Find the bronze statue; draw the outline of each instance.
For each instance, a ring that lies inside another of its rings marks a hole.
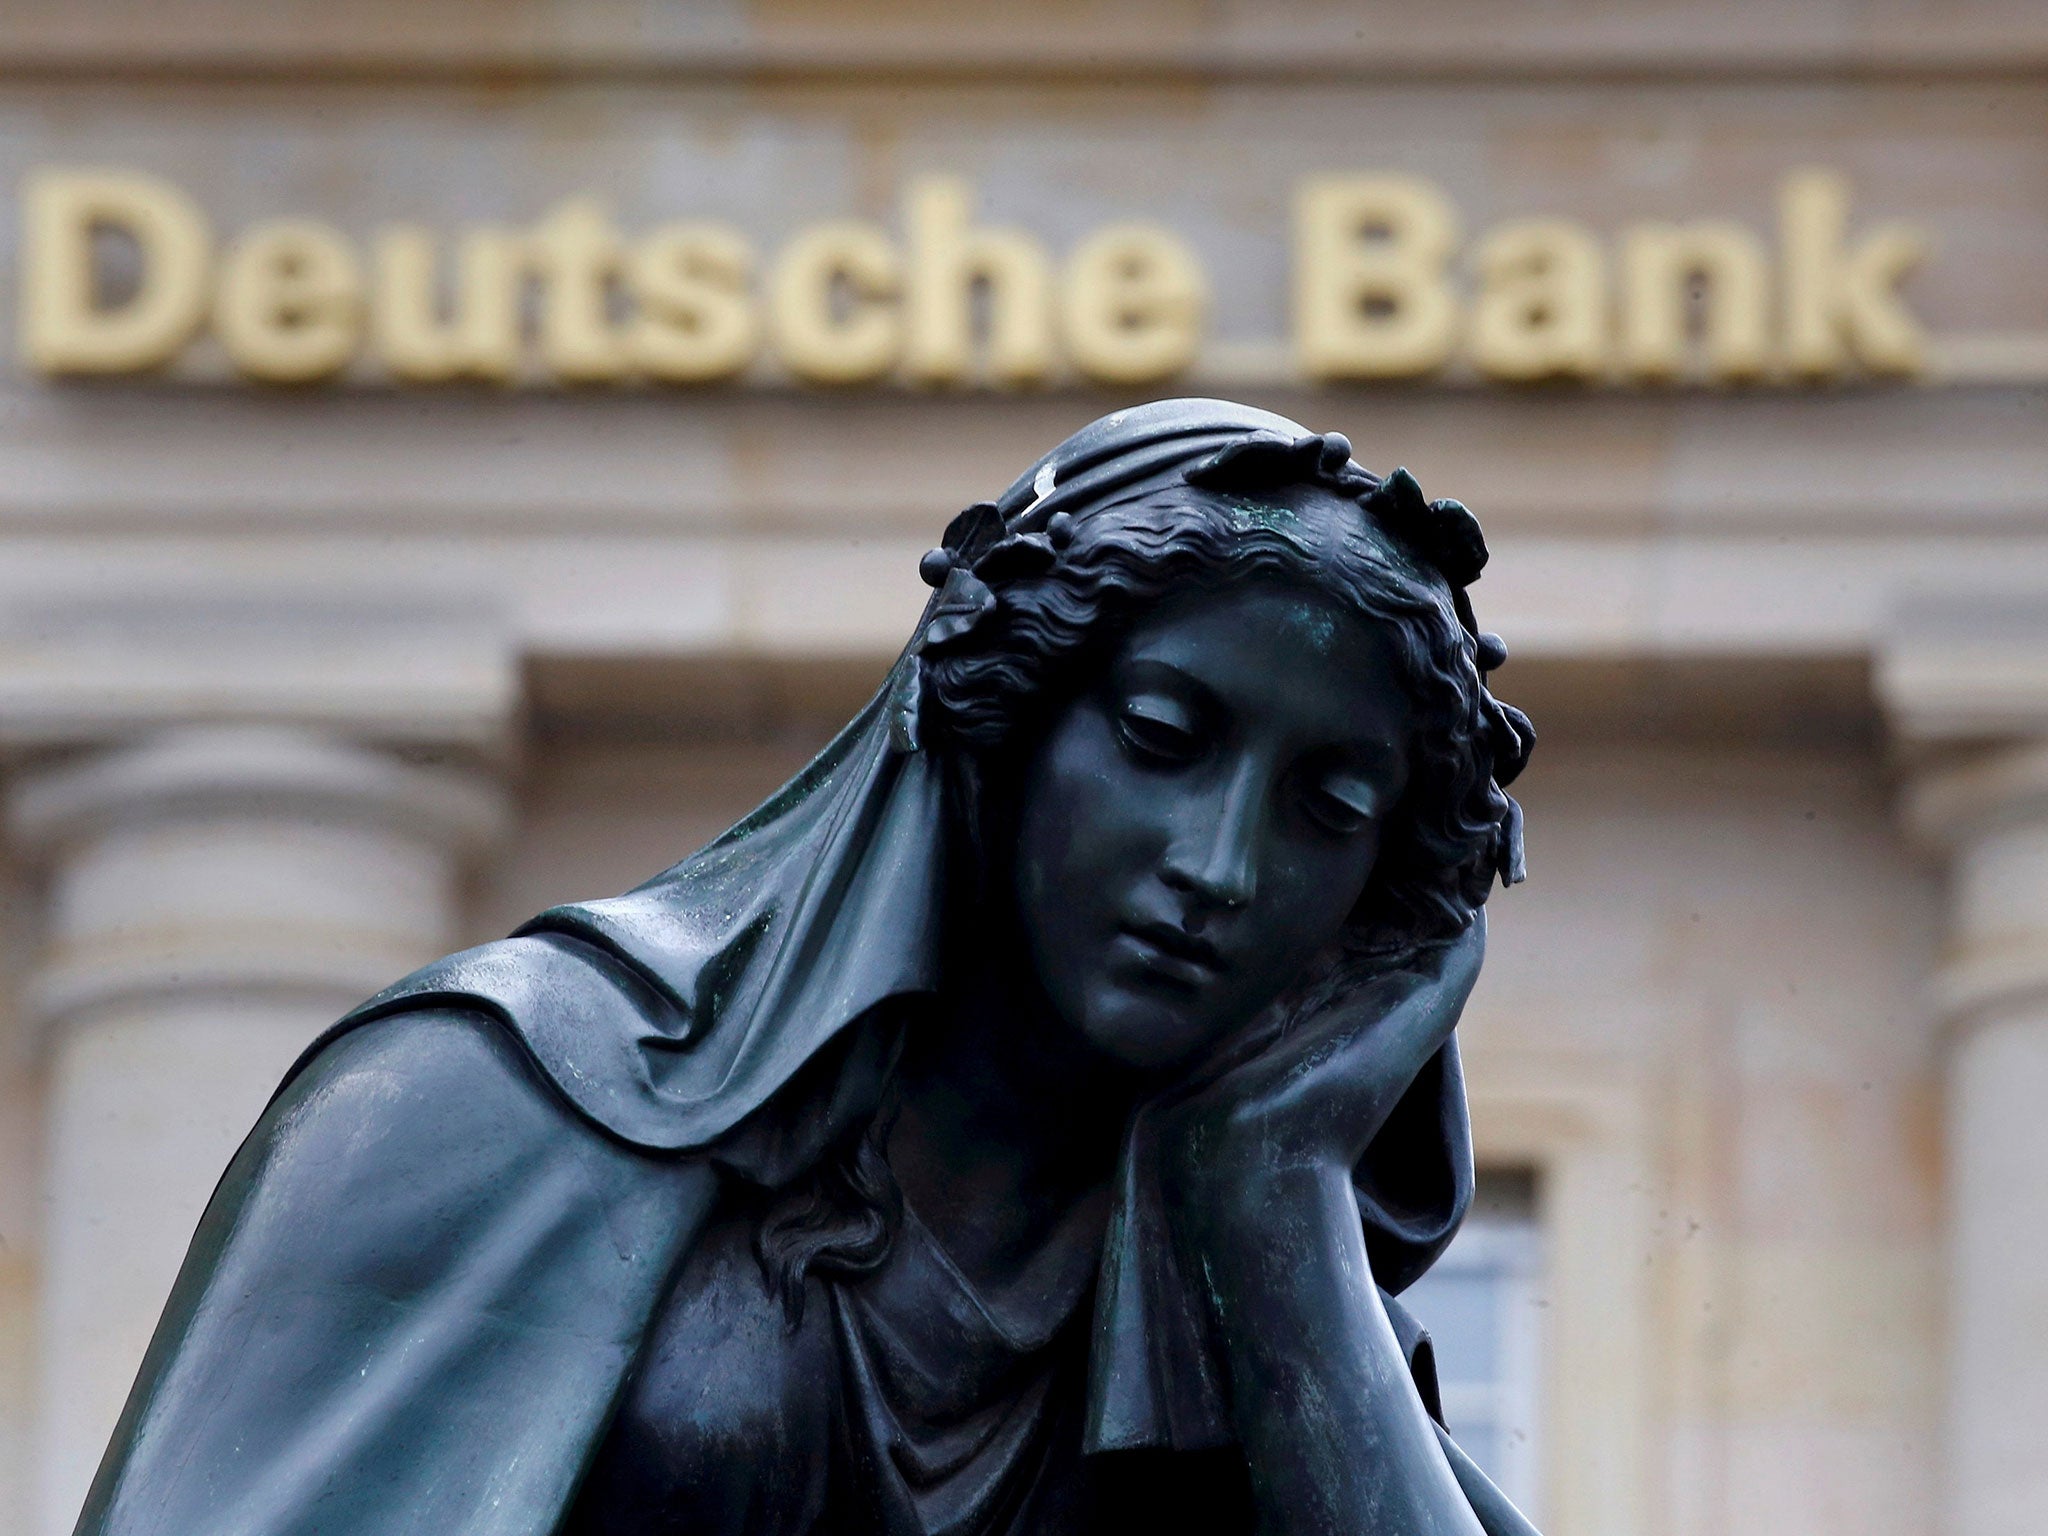
[[[1449,1242],[1472,1191],[1472,1160],[1453,1028],[1480,966],[1488,889],[1521,878],[1520,812],[1505,793],[1534,736],[1485,686],[1505,647],[1476,627],[1466,593],[1487,555],[1470,512],[1359,468],[1345,439],[1223,401],[1175,400],[1109,415],[1057,447],[995,501],[963,512],[921,566],[936,594],[879,694],[795,780],[713,844],[626,896],[550,910],[511,938],[436,962],[356,1010],[305,1053],[227,1172],[202,1223],[78,1529],[94,1536],[547,1536],[994,1536],[1146,1530],[1521,1536],[1528,1526],[1441,1431],[1426,1338],[1394,1298]]]

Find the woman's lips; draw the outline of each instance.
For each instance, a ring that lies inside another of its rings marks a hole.
[[[1149,973],[1184,990],[1196,990],[1215,980],[1227,966],[1220,951],[1211,942],[1169,924],[1153,922],[1128,922],[1119,926],[1119,942],[1131,951]]]

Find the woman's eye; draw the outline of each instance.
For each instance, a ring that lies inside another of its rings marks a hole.
[[[1185,763],[1199,756],[1201,748],[1196,722],[1182,706],[1165,699],[1140,698],[1126,701],[1119,709],[1117,719],[1119,737],[1140,760],[1162,763]]]
[[[1348,774],[1323,780],[1311,786],[1306,797],[1307,810],[1312,820],[1329,832],[1349,836],[1362,830],[1379,815],[1379,797],[1369,784]]]

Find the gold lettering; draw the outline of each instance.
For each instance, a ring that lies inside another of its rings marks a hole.
[[[1444,269],[1459,237],[1457,215],[1440,193],[1426,182],[1406,176],[1320,176],[1303,183],[1296,201],[1295,351],[1302,369],[1315,379],[1398,377],[1428,372],[1447,361],[1456,339],[1458,312]]]
[[[1645,224],[1628,229],[1622,241],[1623,295],[1621,318],[1621,356],[1625,369],[1649,380],[1673,380],[1686,372],[1692,285],[1697,280],[1705,290],[1701,345],[1707,377],[1729,381],[1753,379],[1770,363],[1767,254],[1754,232],[1734,222],[1716,220],[1683,225]]]
[[[127,172],[46,170],[30,174],[24,187],[20,343],[27,366],[49,374],[115,374],[155,367],[171,361],[204,321],[212,238],[203,214],[181,190],[157,178]],[[140,260],[135,291],[114,305],[100,304],[93,239],[102,230],[119,232],[134,241]]]
[[[539,347],[546,366],[562,381],[582,383],[609,382],[623,377],[631,365],[625,336],[611,318],[612,285],[620,274],[623,252],[621,239],[599,202],[580,198],[557,206],[529,236],[532,258],[543,285]]]
[[[1198,262],[1183,242],[1166,230],[1143,224],[1123,224],[1100,230],[1083,240],[1070,255],[1066,268],[1062,317],[1066,349],[1076,367],[1090,379],[1109,384],[1138,384],[1165,378],[1188,366],[1199,349],[1208,296],[1206,279]]]
[[[361,273],[353,249],[338,230],[311,220],[281,220],[259,225],[243,233],[224,255],[213,317],[214,332],[233,363],[245,375],[272,383],[302,383],[329,376],[345,366],[360,343],[363,297]]]
[[[873,223],[845,219],[799,230],[770,263],[736,227],[697,219],[666,222],[629,241],[598,200],[564,200],[530,230],[480,226],[449,233],[403,223],[377,231],[366,283],[357,252],[340,230],[307,219],[277,219],[246,230],[218,260],[205,213],[176,186],[139,172],[44,168],[23,182],[18,339],[24,365],[44,374],[122,374],[171,364],[210,318],[225,353],[246,376],[285,383],[323,378],[348,368],[365,334],[390,377],[407,382],[520,379],[530,338],[551,375],[575,383],[642,377],[689,384],[744,375],[769,342],[790,377],[828,385],[899,377],[914,384],[1028,386],[1059,373],[1126,387],[1170,378],[1196,361],[1209,317],[1210,282],[1189,245],[1159,225],[1125,222],[1086,233],[1059,268],[1034,233],[976,223],[974,185],[959,176],[921,176],[904,187],[901,239]],[[1456,209],[1430,182],[1398,173],[1307,177],[1293,199],[1291,338],[1295,364],[1306,381],[1412,378],[1444,366],[1462,339],[1473,368],[1490,379],[1790,380],[1923,373],[1931,343],[1899,289],[1932,248],[1927,231],[1898,221],[1851,233],[1851,187],[1839,173],[1804,167],[1778,183],[1776,253],[1757,232],[1730,220],[1640,223],[1622,231],[1612,254],[1579,222],[1525,217],[1484,231],[1473,251],[1470,313],[1452,265],[1462,239]]]
[[[753,261],[752,249],[740,231],[715,223],[674,223],[660,226],[637,241],[628,254],[629,283],[639,309],[628,332],[634,361],[649,376],[673,382],[700,382],[728,376],[745,368],[759,346],[760,327],[747,290]]]
[[[374,349],[393,376],[411,382],[440,382],[464,377],[505,383],[515,376],[520,358],[520,286],[524,273],[525,243],[511,231],[483,226],[464,233],[457,245],[451,312],[443,320],[436,297],[436,238],[424,228],[407,225],[382,230],[375,244],[376,281],[370,310]]]
[[[972,192],[968,182],[935,176],[912,182],[906,199],[909,254],[905,330],[905,365],[911,377],[921,383],[948,384],[965,381],[972,372],[977,288],[986,293],[988,372],[998,382],[1020,386],[1042,380],[1053,363],[1052,267],[1039,241],[1016,230],[976,228],[971,223]]]
[[[1886,224],[1867,234],[1851,249],[1845,249],[1850,197],[1846,178],[1825,170],[1802,170],[1782,183],[1779,200],[1784,290],[1786,363],[1797,373],[1822,378],[1840,372],[1853,357],[1873,373],[1910,376],[1924,370],[1927,338],[1915,318],[1906,310],[1896,290],[1901,278],[1926,259],[1931,244],[1923,232],[1905,224]]]
[[[793,375],[813,383],[848,384],[876,379],[894,366],[902,346],[902,322],[892,301],[901,289],[901,262],[887,235],[873,224],[838,220],[800,232],[781,252],[769,280],[769,315],[779,357]]]
[[[1602,251],[1591,233],[1569,220],[1520,220],[1489,231],[1475,253],[1480,285],[1470,322],[1468,345],[1474,364],[1491,377],[1517,381],[1598,375],[1604,363],[1607,343],[1605,275]]]

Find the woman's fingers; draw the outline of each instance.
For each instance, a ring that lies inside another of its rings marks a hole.
[[[1452,1033],[1480,970],[1485,940],[1483,917],[1457,939],[1424,957],[1415,967],[1379,977],[1316,1016],[1300,1020],[1256,1055],[1226,1073],[1200,1095],[1270,1147],[1322,1148],[1341,1155],[1357,1155]]]
[[[1417,1069],[1450,1037],[1479,973],[1484,950],[1484,927],[1477,921],[1465,934],[1420,958],[1412,967],[1383,975],[1351,991],[1320,1012],[1294,1022],[1287,1032],[1239,1069],[1247,1089],[1262,1082],[1272,1087],[1294,1079],[1304,1070],[1349,1062],[1355,1057],[1377,1058],[1394,1067],[1403,1055],[1419,1052]]]

